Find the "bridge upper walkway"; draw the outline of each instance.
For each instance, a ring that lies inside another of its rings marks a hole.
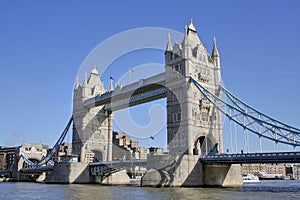
[[[93,98],[88,99],[84,102],[84,106],[89,107],[104,105],[104,110],[117,110],[132,106],[166,97],[167,90],[165,87],[165,72],[158,74],[153,76],[146,79],[142,79],[138,81],[122,87],[116,87],[115,90],[99,95]]]

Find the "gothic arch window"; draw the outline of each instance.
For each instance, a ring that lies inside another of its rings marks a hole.
[[[172,101],[176,101],[177,99],[175,94],[172,94]]]
[[[177,117],[177,121],[181,121],[181,114],[182,113],[178,112]]]
[[[196,59],[197,55],[197,48],[196,48],[192,50],[192,54],[194,58],[195,57]]]
[[[180,72],[181,74],[182,68],[180,63],[179,62],[176,66],[175,64],[175,71]]]
[[[175,122],[176,122],[177,114],[176,113],[172,115],[172,121]]]

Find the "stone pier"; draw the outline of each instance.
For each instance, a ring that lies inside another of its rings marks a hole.
[[[203,177],[201,172],[203,167],[202,163],[198,161],[200,156],[192,155],[184,155],[180,156],[174,155],[155,155],[153,156],[149,156],[147,162],[147,167],[148,171],[146,173],[142,178],[141,182],[141,186],[159,187],[166,186],[168,187],[173,186],[199,186],[203,185]]]
[[[239,187],[243,185],[240,168],[240,165],[220,164],[204,164],[199,160],[199,156],[193,155],[184,155],[180,156],[172,155],[157,155],[148,157],[147,166],[148,171],[146,173],[142,178],[141,182],[141,186],[146,187],[170,187],[174,186],[193,187],[206,186],[229,187]]]
[[[90,183],[90,181],[89,168],[88,163],[77,162],[75,163],[55,163],[54,169],[52,173],[46,178],[45,183]]]
[[[108,185],[124,184],[128,184],[130,183],[130,179],[125,170],[117,172],[111,175],[106,177],[96,176],[90,176],[89,169],[89,164],[87,163],[79,162],[75,162],[73,163],[57,163],[55,164],[53,172],[46,178],[45,183],[65,183],[63,184],[79,183],[83,184],[84,183],[98,183]]]

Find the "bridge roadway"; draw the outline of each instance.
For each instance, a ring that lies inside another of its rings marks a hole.
[[[48,172],[53,171],[54,166],[52,165],[48,166],[34,166],[27,168],[22,168],[18,171],[22,174],[40,174],[44,172]]]
[[[0,177],[6,177],[10,176],[13,171],[12,169],[6,169],[4,170],[0,170]]]
[[[266,163],[270,164],[275,163],[300,163],[300,152],[271,152],[267,153],[254,153],[234,154],[221,154],[209,155],[201,157],[201,161],[205,163],[226,163],[230,164],[261,163]]]
[[[109,175],[116,172],[120,171],[124,169],[130,168],[138,166],[142,166],[146,167],[147,161],[147,159],[143,159],[139,160],[138,159],[134,159],[132,160],[120,160],[116,161],[104,162],[91,163],[89,164],[90,170],[90,175],[95,176],[102,176]]]

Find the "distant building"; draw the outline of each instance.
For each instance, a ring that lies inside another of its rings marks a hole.
[[[149,154],[152,155],[157,155],[165,153],[164,152],[164,148],[156,147],[150,147],[149,150]]]
[[[242,164],[241,167],[241,174],[257,174],[261,173],[270,174],[281,174],[282,176],[286,176],[286,166],[284,165],[276,165],[258,164]]]
[[[139,159],[146,159],[147,157],[147,149],[143,148],[144,147],[139,147],[139,145],[138,141],[132,140],[130,136],[123,132],[113,132],[113,150],[112,152],[113,156],[113,160],[120,160]]]
[[[293,178],[298,179],[300,179],[300,165],[298,164],[294,164],[293,166],[292,164],[292,168],[293,172],[292,170],[293,176]]]
[[[18,157],[19,157],[23,154],[26,157],[33,162],[39,162],[43,157],[47,156],[49,148],[49,146],[44,144],[36,143],[23,143],[19,148],[19,153]],[[18,167],[19,168],[25,167],[26,169],[27,165],[26,162],[22,162],[18,164],[21,165],[23,165]]]
[[[15,158],[16,155],[18,151],[18,147],[2,147],[1,145],[0,150],[0,170],[5,170],[9,168],[9,167],[13,165]]]
[[[77,160],[72,154],[72,143],[68,142],[63,142],[63,143],[59,145],[58,151],[56,157],[55,155],[54,161],[59,162],[68,162],[77,161]]]

